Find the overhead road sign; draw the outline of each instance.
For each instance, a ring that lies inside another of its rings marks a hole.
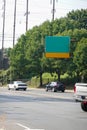
[[[45,41],[45,56],[48,58],[69,58],[70,56],[70,37],[68,36],[46,36]]]

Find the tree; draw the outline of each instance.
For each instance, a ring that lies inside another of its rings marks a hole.
[[[27,77],[27,67],[26,66],[28,62],[25,56],[26,50],[25,51],[26,43],[26,39],[24,35],[23,34],[19,40],[18,38],[18,42],[11,51],[10,56],[10,64],[13,69],[15,78],[18,79],[16,78],[21,79]]]
[[[72,19],[76,21],[77,21],[79,26],[78,25],[79,29],[83,29],[81,28],[86,29],[87,29],[87,9],[80,9],[82,10],[78,10],[74,11],[74,10],[70,12],[67,14],[68,18]]]
[[[79,41],[81,42],[78,42],[78,44],[74,53],[74,57],[73,60],[77,67],[77,68],[79,71],[82,77],[87,76],[87,38],[83,38]]]
[[[0,71],[2,68],[2,50],[0,50]]]
[[[68,17],[57,19],[51,22],[47,21],[46,21],[42,24],[40,26],[36,26],[32,28],[33,29],[27,31],[25,35],[23,35],[18,39],[17,43],[14,47],[11,52],[10,59],[10,64],[12,69],[15,70],[15,79],[16,77],[21,78],[26,78],[26,77],[30,78],[34,76],[40,76],[40,85],[42,85],[42,74],[45,72],[50,72],[51,74],[55,72],[57,72],[60,81],[60,75],[65,73],[66,72],[72,76],[75,71],[78,73],[80,71],[77,69],[77,65],[73,62],[74,52],[77,46],[79,41],[83,38],[85,38],[87,37],[86,22],[86,15],[87,13],[85,13],[87,10],[81,10],[79,11],[73,11],[66,16]],[[51,35],[62,36],[70,36],[71,40],[70,49],[70,59],[62,59],[46,58],[44,54],[45,48],[45,36],[50,36],[48,35],[53,36]],[[85,20],[82,21],[82,19],[85,19]],[[20,71],[21,69],[21,73]]]

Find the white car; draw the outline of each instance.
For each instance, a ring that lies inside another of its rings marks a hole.
[[[26,90],[27,88],[27,84],[21,81],[13,81],[13,82],[8,84],[8,90],[13,89],[17,90],[21,89]]]

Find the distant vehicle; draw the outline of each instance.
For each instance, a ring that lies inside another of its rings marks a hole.
[[[14,81],[8,84],[8,90],[12,89],[17,90],[21,89],[26,91],[27,87],[27,84],[21,81]]]
[[[65,85],[63,83],[59,82],[51,82],[47,84],[46,87],[46,91],[50,90],[55,92],[59,91],[64,92],[65,90]]]

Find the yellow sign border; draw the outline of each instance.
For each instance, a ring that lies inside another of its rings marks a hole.
[[[70,58],[70,54],[68,53],[45,53],[45,56],[48,58]]]

